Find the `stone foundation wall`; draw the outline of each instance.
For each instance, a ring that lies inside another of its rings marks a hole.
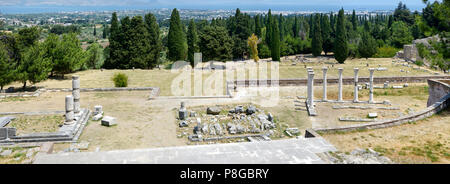
[[[270,86],[273,82],[277,83],[278,81],[279,86],[305,86],[307,83],[307,79],[301,78],[299,79],[290,79],[268,80],[241,80],[233,81],[233,83],[239,87],[246,87],[251,85],[262,84],[266,84]],[[391,83],[424,83],[430,79],[450,79],[450,76],[410,76],[406,77],[374,77],[374,84],[384,84],[387,80]],[[343,79],[343,85],[354,85],[354,77],[348,77]],[[327,84],[338,84],[338,78],[327,78]],[[313,80],[315,86],[321,86],[323,82],[323,79],[317,78]],[[359,77],[358,80],[359,83],[364,83],[369,82],[369,77]]]
[[[431,106],[432,105],[438,101],[443,97],[450,93],[450,80],[428,80],[429,92],[429,97],[427,102],[427,106]]]
[[[387,120],[371,123],[367,123],[354,125],[344,126],[332,128],[322,128],[314,129],[314,131],[318,132],[343,132],[368,129],[384,128],[403,124],[404,123],[417,121],[431,116],[447,108],[449,108],[450,104],[450,93],[447,91],[447,93],[437,100],[434,103],[423,110],[414,114],[401,117],[394,119]],[[429,90],[430,94],[432,100],[443,94],[443,90],[439,89],[447,87],[447,90],[449,85],[445,82],[438,80],[429,80],[429,84],[431,83],[435,86],[429,88],[434,88],[434,90]],[[443,87],[438,87],[440,85]]]

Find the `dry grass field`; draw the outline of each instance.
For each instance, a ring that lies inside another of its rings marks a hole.
[[[343,64],[338,64],[334,59],[326,60],[321,60],[317,58],[310,58],[311,61],[318,61],[310,63],[299,63],[293,66],[291,61],[279,62],[279,79],[302,78],[307,78],[307,73],[305,66],[313,68],[316,73],[315,78],[322,78],[322,67],[327,66],[331,67],[328,72],[328,78],[338,78],[337,68],[344,68],[343,77],[354,77],[353,68],[360,68],[359,77],[369,77],[368,68],[373,68],[382,67],[389,69],[385,71],[376,71],[373,76],[420,76],[431,75],[435,72],[442,74],[442,72],[436,71],[425,72],[421,70],[413,70],[412,68],[392,63],[393,59],[388,58],[353,59],[349,59]],[[111,79],[115,73],[121,72],[127,75],[129,79],[128,84],[129,87],[160,87],[162,96],[170,96],[174,95],[172,92],[171,87],[173,80],[184,71],[178,70],[171,70],[161,69],[145,70],[137,69],[135,70],[92,70],[82,71],[66,75],[64,79],[51,79],[35,84],[35,86],[50,88],[71,88],[71,75],[76,75],[80,76],[81,84],[81,88],[91,88],[114,87],[113,81]],[[214,73],[223,76],[223,90],[218,90],[218,93],[225,94],[225,86],[226,72],[219,70],[212,71],[208,70],[202,71],[203,85],[209,76]],[[249,78],[249,64],[244,64],[245,74],[244,76],[247,80]],[[270,62],[267,73],[267,77],[260,76],[259,78],[271,78]],[[9,86],[5,86],[6,89],[11,86],[19,88],[23,85],[19,83],[14,83]],[[239,72],[234,70],[233,73],[235,80]],[[194,80],[193,74],[191,74],[191,87]],[[206,62],[201,65],[206,66],[210,63]],[[408,73],[404,72],[400,72],[400,70],[409,71]],[[259,75],[250,76],[253,79]],[[202,89],[211,88],[209,86]],[[193,94],[193,88],[190,93]]]
[[[450,164],[450,109],[447,110],[426,119],[411,123],[388,128],[371,130],[359,131],[344,133],[323,134],[322,136],[342,152],[350,152],[357,148],[363,148],[361,149],[371,148],[383,154],[392,160],[397,163],[441,163]]]
[[[286,127],[299,128],[302,135],[305,129],[313,127],[332,127],[353,124],[362,122],[341,122],[337,118],[351,116],[365,119],[369,112],[377,112],[380,119],[390,119],[426,108],[426,103],[428,96],[428,89],[427,84],[411,84],[407,87],[402,89],[374,89],[374,101],[389,100],[393,105],[372,105],[379,107],[398,107],[400,110],[385,110],[333,109],[333,105],[353,105],[368,106],[368,104],[349,104],[317,103],[317,111],[319,115],[315,117],[308,116],[304,104],[304,99],[296,98],[306,96],[306,87],[280,87],[279,98],[276,102],[261,96],[250,97],[245,95],[249,93],[250,88],[239,88],[237,92],[233,92],[234,98],[200,99],[184,99],[170,98],[173,94],[171,90],[172,81],[183,71],[177,70],[137,70],[89,70],[67,75],[65,79],[50,79],[34,85],[49,88],[71,88],[71,75],[79,75],[81,82],[81,88],[114,87],[111,77],[118,72],[125,73],[129,78],[128,87],[159,87],[163,97],[155,100],[148,100],[149,91],[97,92],[81,92],[81,107],[93,109],[95,105],[102,105],[105,115],[116,117],[119,125],[111,127],[104,127],[97,121],[89,121],[82,134],[79,141],[85,141],[90,143],[88,151],[126,149],[177,146],[192,144],[188,142],[186,137],[177,137],[180,133],[176,116],[181,101],[185,101],[188,109],[216,105],[226,105],[230,106],[250,104],[273,103],[271,107],[260,107],[273,114],[280,127],[279,133],[272,139],[286,138],[286,135],[281,133]],[[448,163],[448,153],[449,111],[414,124],[365,132],[357,132],[346,134],[332,134],[324,136],[343,151],[350,151],[357,147],[366,148],[371,147],[387,155],[397,162],[402,163]],[[399,65],[391,64],[393,59],[387,58],[375,59],[355,59],[347,60],[345,64],[338,64],[333,60],[324,59],[320,62],[306,64],[316,71],[316,78],[322,78],[322,67],[329,65],[328,78],[337,78],[337,68],[344,67],[344,77],[353,77],[353,67],[360,68],[360,77],[368,77],[368,68],[385,67],[388,71],[376,71],[374,76],[416,76],[433,75],[427,72]],[[64,97],[71,92],[46,92],[37,97],[17,97],[0,99],[0,112],[15,112],[60,111],[64,110]],[[54,131],[63,120],[62,115],[47,115],[43,116],[20,116],[9,125],[18,128],[18,134],[36,131]],[[280,62],[280,78],[306,78],[307,74],[304,64],[300,63],[293,65],[291,61]],[[343,100],[353,100],[353,86],[345,85],[343,89]],[[337,99],[337,85],[331,84],[328,87],[328,100]],[[358,92],[360,101],[368,100],[369,93],[366,88]],[[322,99],[322,86],[315,86],[315,99]],[[66,149],[71,144],[58,144],[54,146],[56,152]],[[214,71],[202,71],[203,83],[211,75]],[[10,86],[21,87],[20,83],[15,83]],[[226,72],[217,70],[220,76]],[[411,71],[408,74],[399,70]],[[249,78],[247,69],[245,78]],[[310,60],[319,60],[317,57]]]

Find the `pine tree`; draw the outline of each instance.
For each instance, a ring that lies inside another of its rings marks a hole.
[[[273,28],[272,35],[272,41],[271,56],[273,61],[280,61],[280,33],[279,29],[278,22],[275,18],[271,27]]]
[[[25,90],[26,86],[26,82],[29,81],[33,84],[41,81],[46,79],[51,69],[50,65],[49,60],[43,57],[44,53],[44,50],[40,48],[40,43],[35,43],[37,44],[29,46],[23,54],[22,61],[18,68],[18,72],[17,79],[23,83],[23,89]]]
[[[339,12],[337,20],[336,31],[336,35],[334,49],[334,56],[336,60],[340,63],[344,63],[348,56],[348,45],[346,35],[345,26],[345,22],[344,11],[342,8]]]
[[[193,19],[191,19],[189,23],[188,31],[187,33],[188,51],[188,59],[191,64],[192,67],[194,67],[194,53],[199,51],[198,42],[198,38],[197,31],[195,23]]]
[[[316,14],[314,18],[312,36],[312,55],[316,57],[321,55],[323,42],[322,39],[322,33],[320,25],[320,15],[318,14]]]
[[[247,38],[251,35],[251,31],[249,23],[250,22],[248,16],[245,15],[240,12],[239,8],[238,8],[235,15],[234,20],[235,20],[234,29],[230,30],[232,31],[232,36],[234,44],[233,51],[233,58],[236,59],[240,59],[243,57],[243,53],[247,53],[248,49],[247,42]]]
[[[4,86],[5,86],[13,82],[14,78],[14,68],[13,63],[9,60],[11,60],[5,47],[3,43],[1,41],[0,43],[0,91],[2,91]]]
[[[232,53],[233,41],[229,35],[225,27],[219,26],[211,27],[213,26],[205,26],[199,36],[199,45],[204,61],[214,60],[219,61],[224,61],[232,59]]]
[[[362,35],[361,41],[359,42],[358,47],[358,51],[361,57],[366,58],[366,59],[372,56],[376,53],[377,49],[377,44],[375,40],[368,32],[364,31]]]
[[[168,40],[167,44],[169,52],[168,53],[168,58],[173,61],[183,60],[186,59],[187,45],[186,41],[186,37],[184,33],[184,28],[182,24],[181,23],[179,13],[177,9],[175,7],[172,12],[170,20],[170,24],[168,36]]]
[[[148,61],[147,66],[149,68],[153,68],[159,63],[159,59],[162,45],[159,34],[160,34],[159,26],[154,15],[149,13],[150,14],[145,15],[145,17],[146,27],[149,34],[148,41],[150,45],[150,52],[148,55],[149,59],[146,61]]]

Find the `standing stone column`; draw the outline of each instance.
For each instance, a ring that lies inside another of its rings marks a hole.
[[[342,92],[342,76],[343,68],[338,68],[339,75],[338,92],[338,100],[339,102],[343,101]]]
[[[323,71],[323,101],[327,101],[327,72],[328,68],[327,67],[323,67],[322,69]]]
[[[74,114],[78,114],[80,111],[80,83],[79,76],[72,76],[72,89],[73,101],[74,109],[73,107],[74,113]]]
[[[74,119],[74,111],[73,113],[74,105],[74,100],[72,95],[69,95],[65,97],[65,124],[72,124]]]
[[[375,70],[374,68],[369,68],[370,76],[370,85],[369,83],[370,87],[369,98],[369,103],[373,103],[373,74]]]
[[[314,106],[314,89],[313,91],[314,83],[314,73],[315,72],[311,71],[309,72],[308,73],[308,102],[309,106],[312,107]]]
[[[315,105],[314,102],[314,71],[311,71],[310,76],[311,74],[311,106],[313,107]]]
[[[358,74],[359,68],[354,68],[354,75],[355,73],[354,78],[354,97],[353,102],[356,102],[354,103],[358,102]]]

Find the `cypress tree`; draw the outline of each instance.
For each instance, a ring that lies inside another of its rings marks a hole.
[[[299,35],[298,36],[299,28],[297,16],[295,16],[294,21],[293,30],[293,34],[294,38],[297,38]]]
[[[149,59],[146,61],[148,61],[147,66],[148,68],[152,68],[156,66],[158,63],[161,50],[162,44],[159,38],[159,26],[156,20],[156,18],[153,14],[149,13],[150,14],[145,15],[145,22],[147,30],[149,34],[148,41],[150,44],[150,52],[148,55]]]
[[[339,12],[337,20],[336,31],[336,35],[334,49],[334,55],[336,60],[340,63],[344,63],[348,56],[348,45],[346,35],[345,26],[345,22],[344,11],[342,8]]]
[[[119,36],[119,40],[121,47],[119,48],[120,52],[120,56],[118,57],[117,66],[118,68],[123,69],[127,69],[131,67],[130,64],[130,46],[132,42],[131,41],[132,27],[130,18],[127,16],[121,20],[120,32]]]
[[[104,67],[110,69],[119,67],[117,66],[118,62],[118,59],[121,58],[121,53],[120,48],[121,50],[120,37],[120,33],[119,22],[116,11],[112,15],[111,25],[109,39],[109,45],[110,55],[104,64]]]
[[[271,49],[272,41],[272,30],[273,18],[271,12],[271,11],[269,8],[268,16],[266,24],[266,40],[265,40],[270,49]]]
[[[259,15],[256,15],[255,18],[255,35],[258,35],[256,36],[261,37],[261,24]]]
[[[352,15],[351,19],[353,30],[355,30],[356,32],[357,28],[357,20],[355,12],[355,11],[354,9]]]
[[[107,24],[105,24],[104,23],[103,28],[102,38],[105,39],[107,38]]]
[[[97,35],[96,26],[94,23],[94,30],[93,35],[96,36]]]
[[[323,46],[322,39],[322,33],[320,25],[320,18],[319,14],[316,14],[314,18],[313,26],[312,39],[311,48],[312,46],[312,52],[313,56],[320,56],[322,51],[322,44]]]
[[[150,68],[146,65],[151,62],[148,61],[150,58],[146,56],[151,52],[150,42],[148,41],[149,35],[148,31],[142,17],[140,16],[136,16],[131,19],[131,27],[134,29],[130,29],[130,33],[129,58],[130,63],[128,65],[129,67],[144,68]]]
[[[182,24],[181,23],[179,13],[175,7],[172,12],[170,20],[170,24],[168,36],[168,58],[173,61],[184,60],[186,57],[187,48],[186,42],[186,38],[184,34],[184,29]]]
[[[271,56],[273,61],[280,61],[280,33],[277,19],[273,20],[273,23],[271,27],[273,28],[272,35],[272,41]]]
[[[189,25],[187,34],[188,52],[188,59],[192,66],[194,67],[194,53],[199,51],[198,42],[198,37],[195,23],[193,19],[191,19]]]
[[[375,40],[368,32],[364,31],[362,35],[362,38],[358,45],[358,51],[361,57],[368,58],[372,56],[376,53],[377,49],[377,44]]]
[[[323,50],[325,53],[326,56],[328,51],[329,52],[332,51],[333,47],[333,44],[331,36],[331,28],[329,20],[327,15],[323,15],[322,17],[321,26],[322,36],[323,42],[322,46]]]

